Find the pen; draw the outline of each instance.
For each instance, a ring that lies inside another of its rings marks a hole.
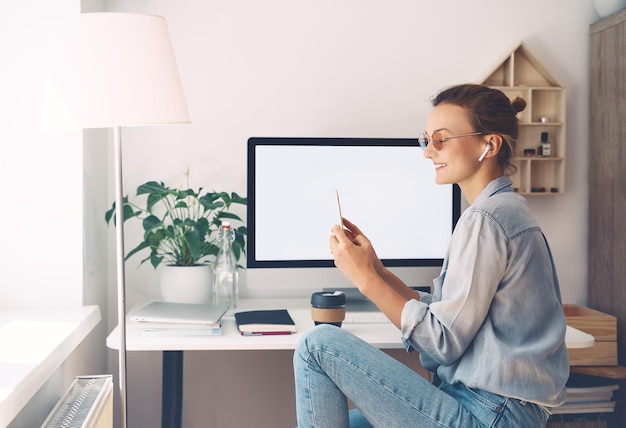
[[[289,331],[272,331],[270,332],[241,332],[241,335],[246,336],[256,336],[275,335],[290,335],[293,333]]]

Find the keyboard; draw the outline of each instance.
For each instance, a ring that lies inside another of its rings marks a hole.
[[[344,323],[350,324],[361,323],[390,323],[390,320],[382,312],[378,311],[363,311],[365,312],[348,311],[345,316]]]

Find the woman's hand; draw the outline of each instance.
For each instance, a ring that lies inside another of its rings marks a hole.
[[[372,279],[379,278],[384,268],[373,247],[370,241],[360,230],[356,225],[346,219],[343,220],[344,226],[343,230],[339,225],[333,227],[330,239],[330,249],[335,259],[335,264],[343,274],[347,278],[365,294],[365,289]]]
[[[356,225],[343,218],[344,229],[337,225],[333,227],[330,239],[330,249],[335,258],[335,264],[346,278],[350,281],[384,313],[397,327],[401,329],[401,316],[403,308],[407,301],[412,299],[419,300],[419,294],[407,286],[396,276],[386,269],[376,254],[369,240]]]

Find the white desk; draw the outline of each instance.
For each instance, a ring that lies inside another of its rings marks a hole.
[[[140,322],[127,321],[126,346],[127,351],[163,351],[162,427],[180,427],[182,418],[183,352],[191,350],[293,350],[305,332],[315,327],[310,315],[310,298],[299,299],[242,299],[237,311],[265,309],[287,309],[296,324],[297,333],[289,335],[247,336],[239,335],[233,315],[222,317],[223,334],[219,336],[168,337],[141,336],[142,326]],[[350,331],[378,348],[387,349],[395,349],[403,347],[398,330],[390,323],[385,324],[344,324],[342,328]],[[118,326],[107,337],[107,347],[114,349],[120,349]]]
[[[233,317],[227,315],[222,318],[223,335],[219,336],[181,337],[145,337],[141,335],[142,326],[139,322],[127,321],[127,351],[210,350],[285,350],[294,349],[305,332],[313,328],[314,324],[311,319],[309,298],[302,299],[258,299],[248,300],[242,299],[237,311],[264,309],[278,309],[287,308],[296,324],[297,333],[290,335],[250,336],[241,336],[238,331]],[[347,329],[378,348],[391,349],[403,347],[398,330],[391,323],[366,325],[362,324],[344,324],[342,328]],[[107,337],[107,347],[119,350],[119,333],[117,328]]]
[[[237,311],[286,308],[296,323],[297,333],[291,335],[243,336],[239,334],[233,317],[227,315],[222,320],[223,333],[221,336],[165,337],[141,336],[142,323],[127,321],[127,351],[163,351],[162,427],[180,427],[182,418],[182,398],[183,352],[189,350],[294,350],[304,333],[315,327],[310,315],[310,302],[308,298],[300,299],[242,299]],[[398,330],[392,323],[380,324],[344,324],[342,327],[376,347],[383,349],[393,349],[404,348]],[[593,346],[593,337],[581,332],[582,337],[568,327],[568,334],[566,338],[569,347],[580,347]],[[107,338],[107,347],[119,350],[119,334],[117,326]]]

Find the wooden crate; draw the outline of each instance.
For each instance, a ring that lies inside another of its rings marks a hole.
[[[567,324],[572,327],[594,336],[595,342],[594,346],[589,348],[576,348],[568,350],[571,366],[615,366],[618,364],[617,351],[617,321],[616,317],[580,305],[566,304],[563,308]]]

